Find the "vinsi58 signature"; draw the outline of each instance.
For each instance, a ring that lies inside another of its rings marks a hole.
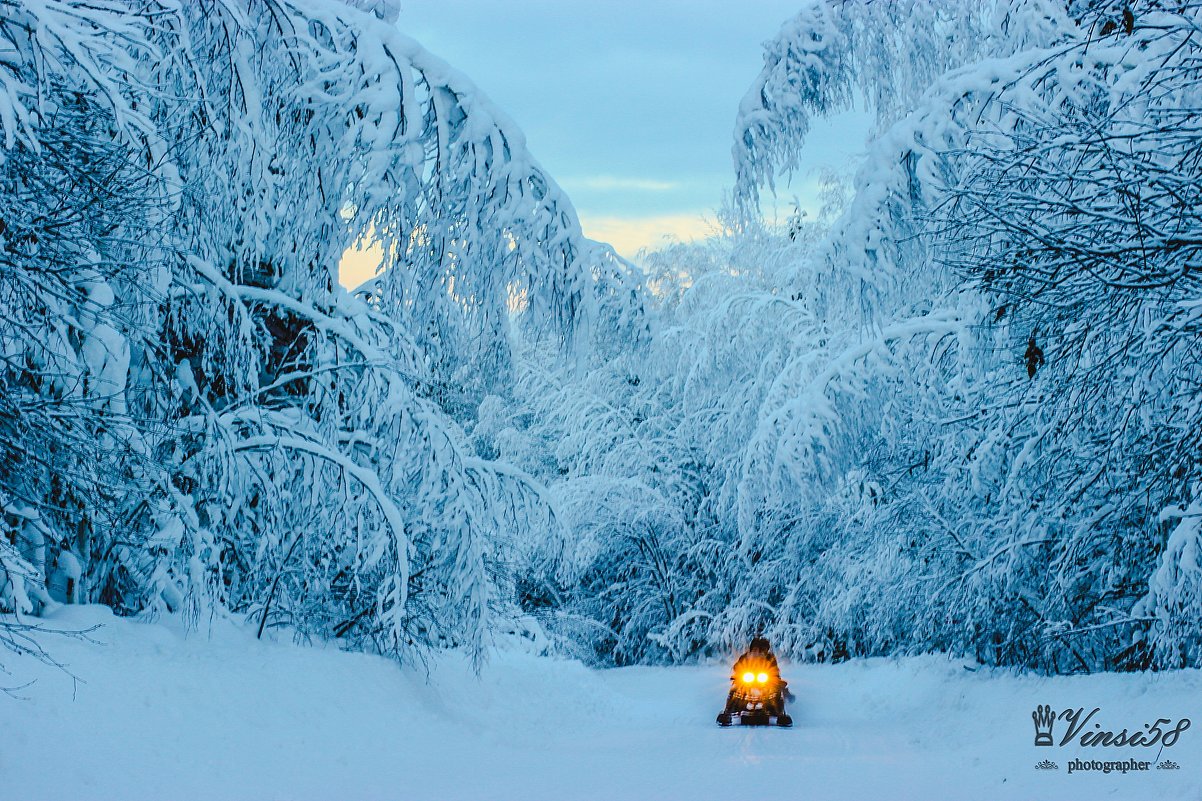
[[[1050,705],[1040,705],[1031,713],[1036,732],[1035,746],[1050,746],[1054,745],[1053,732],[1058,719],[1068,724],[1057,744],[1061,747],[1074,743],[1084,747],[1108,746],[1113,747],[1172,747],[1191,725],[1190,718],[1171,719],[1159,718],[1152,722],[1133,727],[1128,726],[1118,730],[1103,726],[1102,722],[1094,720],[1102,708],[1096,707],[1086,715],[1083,707],[1065,709],[1058,714],[1054,713]]]

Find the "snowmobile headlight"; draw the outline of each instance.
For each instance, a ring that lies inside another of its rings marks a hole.
[[[742,677],[744,683],[750,684],[754,682],[756,677],[754,673],[750,672],[745,672]]]
[[[755,678],[761,684],[765,684],[768,680],[768,675],[762,672],[757,674]]]

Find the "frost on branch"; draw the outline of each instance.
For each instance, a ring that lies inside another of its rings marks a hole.
[[[535,571],[530,607],[606,660],[675,660],[721,651],[761,628],[794,658],[837,659],[857,655],[936,650],[1055,672],[1198,665],[1194,528],[1187,517],[1170,529],[1157,515],[1162,508],[1189,508],[1197,493],[1201,423],[1197,214],[1199,206],[1197,4],[1015,2],[986,3],[811,3],[768,44],[764,66],[740,107],[735,139],[736,203],[721,241],[664,250],[654,264],[659,334],[646,351],[612,360],[582,382],[544,363],[532,362],[519,387],[530,415],[514,415],[511,442],[532,450],[551,442],[545,476],[554,495],[570,503],[580,490],[629,501],[599,503],[595,517],[570,522],[581,540],[602,545],[573,551],[552,540],[540,557],[562,569]],[[759,197],[795,169],[813,120],[854,103],[866,105],[876,118],[850,201],[836,218],[775,228],[757,218]]]
[[[0,186],[5,210],[0,221],[0,333],[4,515],[0,608],[34,614],[56,601],[46,590],[52,565],[79,565],[77,596],[128,613],[246,614],[260,624],[399,655],[426,646],[464,644],[480,654],[492,611],[506,605],[510,586],[502,566],[517,528],[555,525],[539,489],[524,473],[477,458],[461,429],[485,391],[505,391],[515,344],[525,338],[586,364],[616,339],[644,331],[639,282],[612,251],[583,239],[571,204],[526,152],[521,134],[463,78],[389,25],[349,6],[325,2],[82,3],[0,3]],[[359,300],[337,286],[337,265],[346,249],[369,238],[386,246],[385,272]],[[469,391],[448,391],[472,372],[489,378]],[[376,16],[395,17],[394,3],[369,3]]]

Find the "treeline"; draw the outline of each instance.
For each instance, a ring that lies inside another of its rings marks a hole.
[[[19,648],[31,619],[62,602],[102,602],[127,615],[236,615],[257,625],[407,658],[427,647],[464,647],[482,656],[493,633],[516,630],[597,663],[678,662],[724,653],[760,631],[795,660],[938,651],[1055,672],[1202,666],[1202,177],[1199,3],[816,1],[783,25],[737,114],[733,196],[718,238],[648,254],[645,276],[582,235],[569,202],[470,83],[379,19],[348,6],[314,0],[115,4],[0,1],[0,613],[0,638]],[[795,168],[813,120],[855,104],[874,113],[868,155],[852,182],[828,175],[820,214],[766,226],[758,202]],[[381,243],[383,273],[353,296],[337,287],[337,264],[350,246]]]
[[[1202,219],[1201,7],[1195,2],[872,2],[827,0],[809,5],[767,45],[764,69],[741,104],[736,129],[736,189],[724,237],[707,245],[670,248],[651,257],[661,326],[652,345],[580,381],[544,366],[523,377],[530,442],[547,442],[563,478],[551,480],[576,536],[545,551],[548,565],[526,601],[591,657],[616,663],[689,659],[737,647],[761,629],[793,658],[827,659],[936,650],[1055,672],[1202,666]],[[856,103],[874,112],[869,151],[846,198],[830,182],[826,212],[766,230],[759,222],[758,199],[796,166],[812,121]]]

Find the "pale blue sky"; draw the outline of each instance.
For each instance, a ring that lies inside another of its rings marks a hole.
[[[705,217],[720,205],[723,190],[734,182],[731,155],[732,132],[738,104],[762,66],[762,46],[807,0],[592,0],[402,0],[397,27],[463,73],[524,130],[530,150],[573,199],[587,235],[610,242],[628,258],[640,247],[662,243],[666,235],[685,239],[707,233]],[[859,115],[850,115],[831,126],[818,126],[809,138],[810,165],[847,168],[862,149],[866,125]],[[805,205],[813,205],[813,178],[804,168],[792,187],[782,189],[782,207],[789,206],[795,193]]]

